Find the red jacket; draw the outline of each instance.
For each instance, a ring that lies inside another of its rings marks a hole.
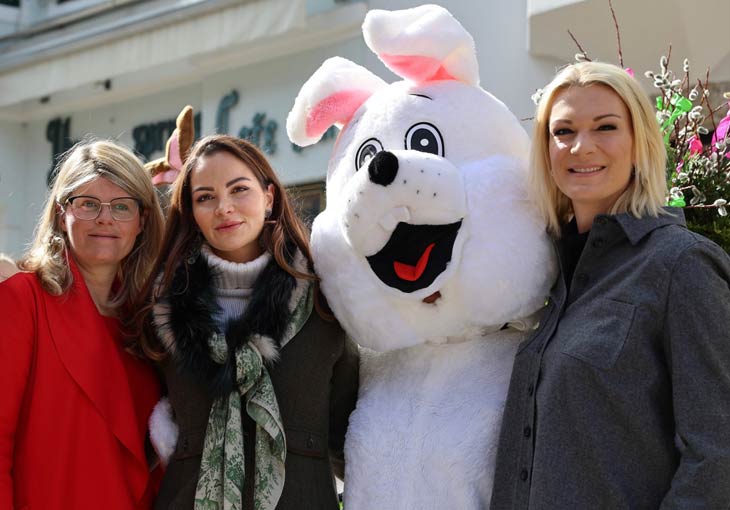
[[[150,508],[157,476],[149,473],[144,447],[149,415],[160,394],[159,383],[152,368],[124,351],[118,339],[118,322],[99,314],[77,269],[73,266],[74,284],[63,296],[52,296],[43,290],[34,274],[20,273],[0,284],[0,509],[29,510],[125,510]]]

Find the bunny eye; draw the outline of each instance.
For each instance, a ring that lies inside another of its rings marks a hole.
[[[408,150],[414,150],[433,154],[444,158],[444,146],[443,139],[438,129],[432,124],[423,122],[413,125],[407,132],[405,138],[405,148]]]
[[[377,153],[382,151],[383,147],[380,141],[375,138],[370,138],[363,143],[358,150],[356,156],[356,170],[368,165],[370,161]]]

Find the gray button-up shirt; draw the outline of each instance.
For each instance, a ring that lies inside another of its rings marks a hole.
[[[596,217],[568,291],[561,275],[550,294],[540,328],[520,346],[516,358],[501,433],[491,510],[515,509],[550,510],[591,509],[700,509],[725,510],[730,508],[730,258],[717,245],[685,229],[682,210],[668,209],[672,215],[639,219],[626,214]]]

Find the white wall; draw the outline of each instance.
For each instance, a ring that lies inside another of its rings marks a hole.
[[[27,204],[26,185],[26,177],[30,172],[23,149],[27,144],[27,130],[25,126],[19,123],[10,123],[0,122],[0,170],[0,251],[17,257],[22,250],[22,246],[32,229],[36,213],[35,209]],[[26,217],[33,214],[31,219]]]

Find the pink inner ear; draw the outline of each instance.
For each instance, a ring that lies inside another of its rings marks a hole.
[[[442,65],[441,60],[432,57],[413,55],[395,55],[381,54],[379,56],[388,67],[400,76],[409,79],[418,83],[423,83],[428,81],[447,80],[457,80]]]
[[[172,169],[174,170],[169,170],[165,172],[160,173],[156,175],[152,178],[152,183],[156,186],[162,184],[170,184],[174,183],[175,179],[180,174],[178,170]]]
[[[329,96],[322,100],[309,112],[306,122],[306,136],[312,138],[317,138],[323,134],[328,128],[337,123],[346,124],[362,104],[372,95],[372,91],[361,89],[352,89],[350,90],[340,91]]]
[[[169,144],[169,149],[168,164],[173,168],[177,170],[182,170],[183,164],[180,155],[179,130],[175,129],[168,142]]]

